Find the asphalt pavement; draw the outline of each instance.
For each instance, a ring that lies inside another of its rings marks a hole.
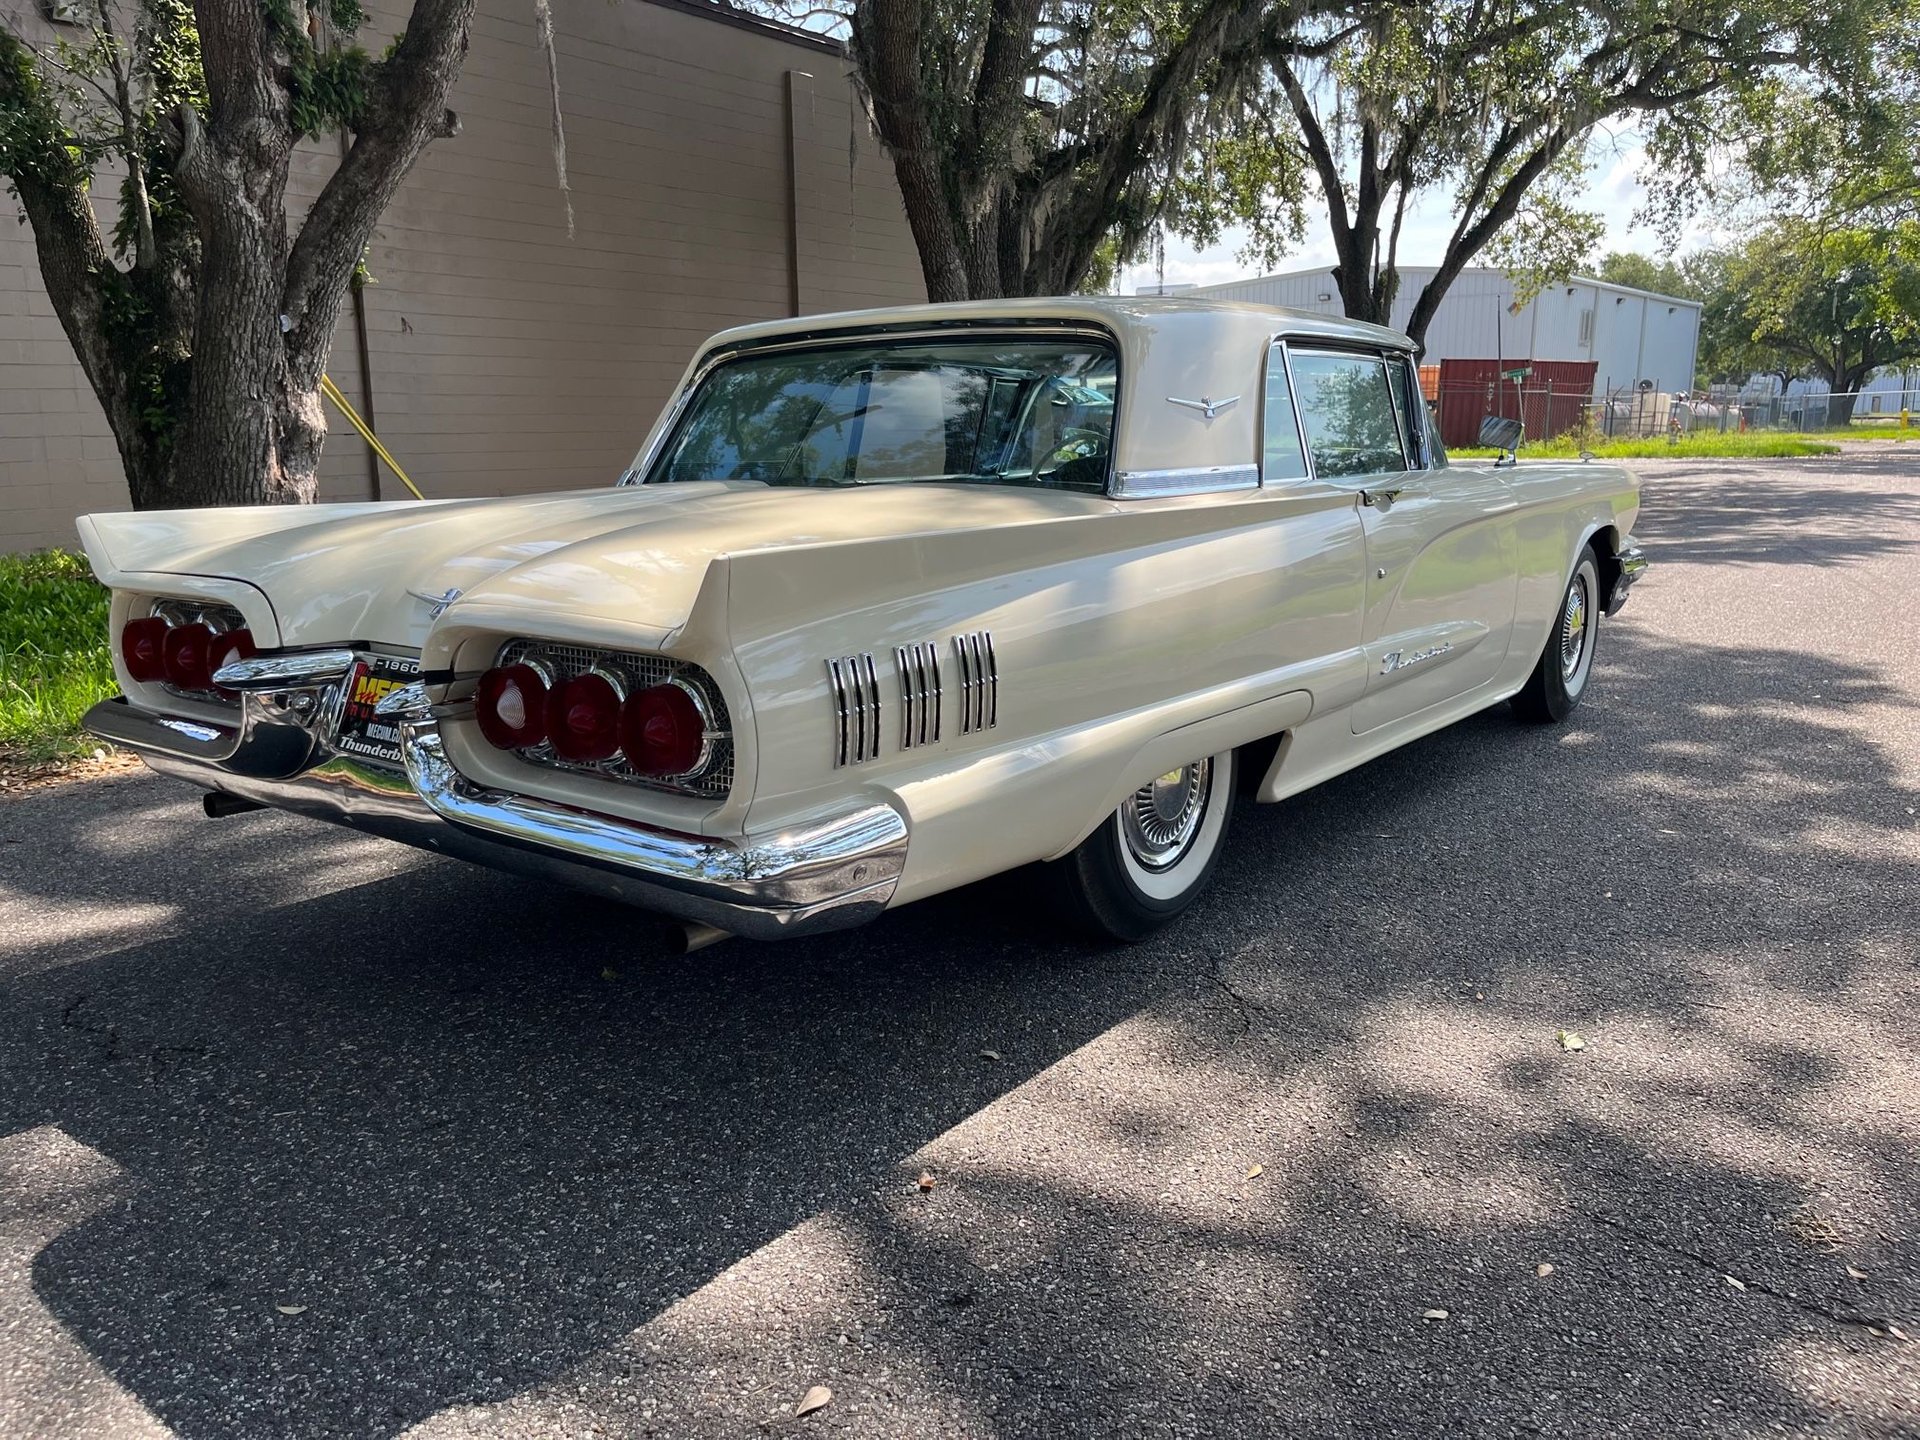
[[[40,789],[0,803],[0,1436],[575,1436],[1920,1435],[1920,447],[1884,445],[1813,461],[1646,463],[1647,581],[1603,635],[1593,690],[1570,725],[1536,730],[1496,708],[1288,803],[1241,809],[1212,895],[1172,930],[1129,950],[1066,939],[1006,880],[915,906],[845,936],[669,956],[660,923],[619,907],[267,813],[209,822],[192,791],[144,773]],[[832,1401],[796,1417],[812,1386]]]

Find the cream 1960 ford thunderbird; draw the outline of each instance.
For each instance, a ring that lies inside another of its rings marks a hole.
[[[1120,939],[1143,936],[1192,902],[1224,849],[1235,795],[1275,802],[1504,698],[1527,720],[1562,720],[1590,685],[1599,617],[1616,612],[1644,562],[1629,536],[1640,502],[1632,476],[1597,464],[1450,464],[1436,439],[1404,336],[1284,309],[1173,300],[1065,299],[958,304],[807,318],[730,330],[710,340],[617,486],[524,498],[92,515],[79,524],[92,567],[112,589],[120,696],[90,713],[91,730],[204,789],[209,815],[273,805],[442,852],[586,886],[685,921],[692,944],[724,932],[771,938],[850,926],[900,904],[1038,861],[1082,920]]]

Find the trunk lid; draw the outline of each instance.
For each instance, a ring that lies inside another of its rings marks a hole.
[[[448,605],[468,596],[492,610],[523,608],[530,621],[547,614],[588,613],[663,634],[685,624],[711,561],[718,555],[1068,519],[1113,509],[1102,497],[1038,489],[928,484],[859,487],[777,488],[749,482],[699,482],[610,488],[501,499],[216,509],[88,515],[80,525],[89,556],[102,581],[120,588],[165,590],[163,576],[244,580],[268,596],[285,646],[370,641],[419,648],[431,623]]]

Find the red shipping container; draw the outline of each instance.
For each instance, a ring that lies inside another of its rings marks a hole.
[[[1550,438],[1577,427],[1592,400],[1598,361],[1550,361],[1488,358],[1443,360],[1439,368],[1438,420],[1443,445],[1458,448],[1478,445],[1481,421],[1491,415],[1522,419],[1527,440]],[[1502,372],[1525,368],[1530,372],[1518,382],[1502,378]]]

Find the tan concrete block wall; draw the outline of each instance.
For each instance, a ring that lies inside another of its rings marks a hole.
[[[125,507],[126,495],[119,457],[106,422],[40,283],[31,233],[12,221],[12,206],[0,201],[0,546],[19,549],[73,541],[72,517],[87,510]]]
[[[719,327],[786,314],[915,301],[925,292],[887,159],[856,109],[842,58],[762,29],[744,28],[674,5],[632,1],[557,8],[559,62],[577,229],[569,241],[549,143],[549,92],[530,7],[519,0],[483,0],[456,106],[464,132],[430,150],[385,216],[367,259],[377,284],[364,291],[375,429],[429,496],[499,494],[611,483],[631,457],[699,341]],[[124,483],[104,420],[47,305],[25,228],[0,224],[0,548],[72,543],[73,515],[126,506]],[[371,488],[365,445],[332,414],[321,498],[365,498]],[[291,185],[296,210],[317,193],[340,153],[332,138],[302,150]],[[349,309],[337,337],[329,372],[356,406],[367,394]],[[399,25],[404,6],[378,6],[364,41],[374,49]],[[381,475],[383,496],[404,496],[397,480]]]

